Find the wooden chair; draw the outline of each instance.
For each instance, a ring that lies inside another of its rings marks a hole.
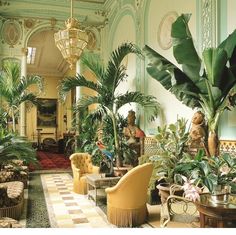
[[[162,213],[161,218],[161,227],[188,227],[192,228],[195,227],[199,227],[199,213],[196,206],[195,205],[192,201],[184,197],[171,194],[167,199],[164,215]]]

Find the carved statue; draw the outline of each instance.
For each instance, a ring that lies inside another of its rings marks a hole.
[[[131,109],[128,113],[127,120],[127,127],[124,127],[123,132],[124,135],[127,141],[127,144],[137,153],[133,163],[133,165],[137,165],[138,163],[138,158],[142,153],[141,147],[143,140],[144,136],[145,138],[145,133],[139,127],[135,125],[135,118],[136,120],[135,112],[132,110]]]
[[[189,147],[192,148],[205,148],[205,144],[206,132],[205,118],[204,114],[200,111],[198,111],[193,115],[192,120],[192,124],[189,135]]]

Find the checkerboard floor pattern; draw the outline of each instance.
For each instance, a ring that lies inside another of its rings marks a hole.
[[[67,173],[59,174],[42,174],[41,177],[43,187],[49,215],[50,219],[51,227],[56,228],[107,228],[116,227],[108,222],[104,213],[100,208],[95,206],[93,202],[87,199],[87,195],[81,195],[77,194],[72,191],[73,185],[73,181],[71,175]]]

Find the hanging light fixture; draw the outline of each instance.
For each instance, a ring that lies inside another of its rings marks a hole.
[[[66,29],[58,31],[58,32],[54,34],[54,37],[56,45],[61,52],[64,59],[70,64],[70,68],[72,69],[75,65],[77,61],[80,57],[84,49],[87,45],[88,41],[88,36],[86,32],[82,30],[79,29],[79,23],[77,19],[73,18],[73,0],[71,0],[71,17],[67,20],[65,22]]]

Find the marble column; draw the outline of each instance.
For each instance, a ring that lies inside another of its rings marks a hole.
[[[19,121],[20,136],[26,137],[26,112],[25,103],[21,103],[20,108],[20,123]],[[27,75],[27,57],[28,49],[26,48],[22,48],[22,52],[21,67],[21,77],[26,77]]]

